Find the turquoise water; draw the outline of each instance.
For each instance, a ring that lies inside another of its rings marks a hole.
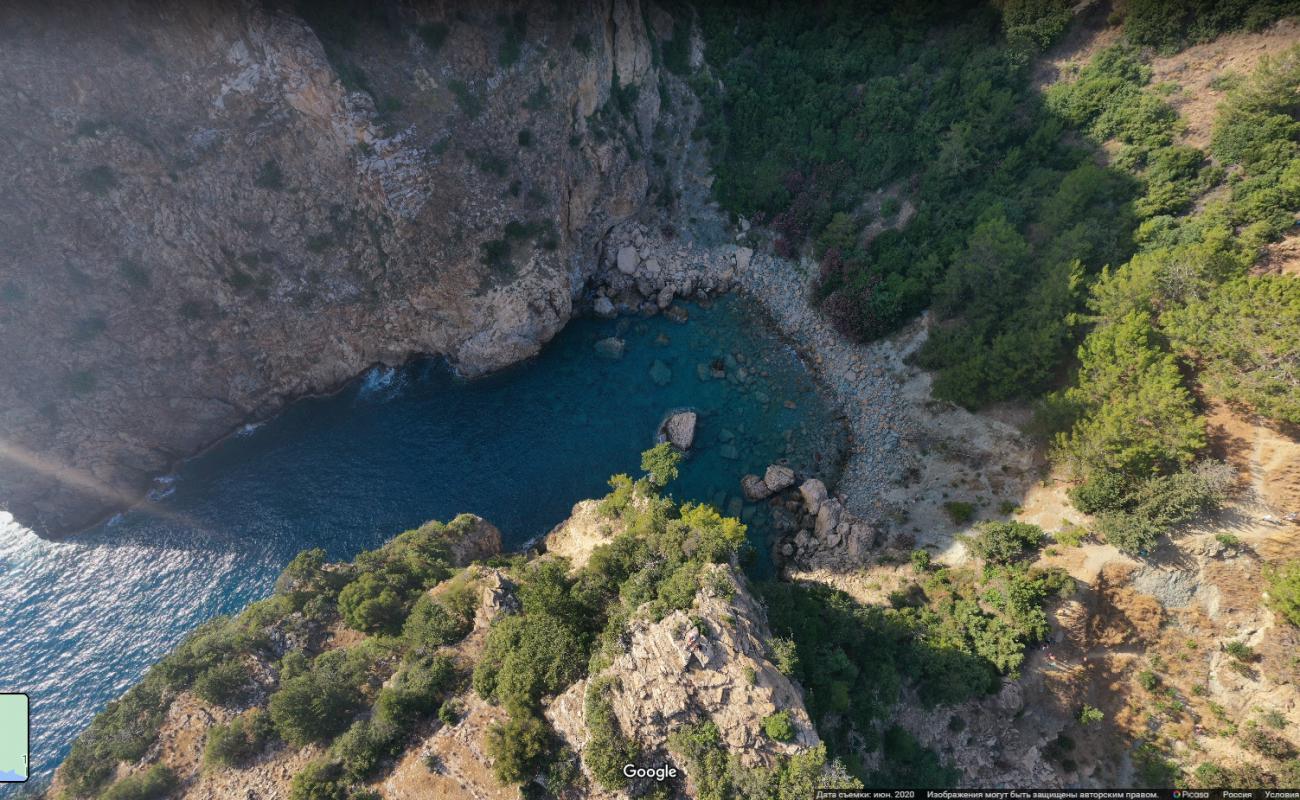
[[[33,777],[46,778],[91,716],[200,622],[266,595],[284,564],[301,549],[318,546],[344,560],[430,518],[445,519],[463,511],[477,512],[501,528],[507,547],[518,548],[564,519],[575,501],[603,494],[609,474],[638,471],[640,451],[653,444],[657,426],[670,408],[692,407],[701,413],[695,448],[671,491],[675,497],[713,502],[751,521],[751,571],[770,570],[763,509],[740,505],[738,479],[784,456],[799,471],[831,475],[845,443],[842,429],[821,401],[797,357],[737,300],[728,299],[708,309],[691,306],[689,324],[662,319],[574,320],[535,360],[471,382],[454,379],[438,361],[423,361],[398,370],[375,370],[332,397],[302,401],[265,424],[232,437],[158,484],[151,507],[132,510],[93,532],[60,542],[47,542],[12,524],[0,527],[0,691],[27,691],[32,697]],[[600,355],[594,343],[612,335],[626,342],[620,360]],[[721,366],[727,377],[713,378],[709,367]]]

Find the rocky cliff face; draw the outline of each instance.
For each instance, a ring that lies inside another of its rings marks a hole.
[[[465,375],[486,372],[533,354],[568,320],[606,231],[659,195],[688,147],[690,92],[655,67],[657,42],[672,35],[672,18],[635,0],[595,0],[570,4],[368,3],[284,4],[229,0],[161,5],[120,2],[85,4],[59,1],[9,3],[0,12],[0,117],[8,121],[0,172],[7,189],[0,206],[0,497],[20,521],[47,535],[73,531],[140,497],[152,477],[251,418],[270,414],[292,398],[335,388],[376,362],[397,363],[416,353],[443,354]]]

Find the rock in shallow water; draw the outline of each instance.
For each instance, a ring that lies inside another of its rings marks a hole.
[[[763,479],[768,488],[773,492],[779,492],[793,485],[795,481],[795,473],[791,468],[781,465],[770,465],[767,469]]]
[[[746,499],[751,502],[755,502],[763,500],[771,495],[772,491],[762,478],[753,474],[749,474],[742,477],[741,484],[742,491]]]
[[[649,371],[650,378],[655,385],[660,387],[667,386],[672,381],[672,373],[670,368],[662,360],[656,359],[653,363]]]
[[[597,341],[594,346],[595,350],[600,356],[614,360],[618,360],[622,358],[624,354],[626,345],[625,341],[616,337],[609,337]]]
[[[683,411],[674,413],[667,418],[661,427],[661,431],[670,443],[682,450],[687,450],[693,445],[698,417],[695,411]]]
[[[812,478],[805,481],[800,487],[800,492],[809,514],[815,515],[819,512],[821,504],[827,497],[827,491],[823,481]]]
[[[612,318],[616,313],[615,306],[609,298],[604,296],[599,296],[594,302],[593,308],[595,313],[599,316],[606,318]]]

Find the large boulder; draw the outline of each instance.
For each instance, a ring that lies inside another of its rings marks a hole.
[[[800,487],[800,492],[809,514],[817,515],[822,503],[827,497],[827,490],[823,482],[818,479],[812,478],[805,481]]]
[[[695,411],[680,411],[672,414],[667,418],[661,427],[661,434],[672,444],[683,451],[691,448],[694,441],[698,416]]]
[[[793,485],[795,481],[795,472],[790,468],[783,465],[770,465],[766,470],[763,480],[769,489],[774,493],[782,491]]]
[[[635,248],[629,245],[620,248],[617,255],[617,267],[620,272],[627,275],[631,275],[636,272],[639,261],[639,257]]]
[[[765,483],[764,479],[752,474],[747,474],[742,478],[741,483],[742,492],[747,500],[751,502],[757,502],[770,497],[773,492],[771,488]]]
[[[831,498],[821,502],[816,518],[815,531],[817,538],[824,539],[834,532],[840,523],[843,512],[843,507],[837,499]]]

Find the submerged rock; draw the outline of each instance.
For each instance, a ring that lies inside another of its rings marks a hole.
[[[758,502],[772,495],[773,491],[765,482],[763,478],[753,474],[747,474],[741,480],[741,487],[745,498],[751,502]]]
[[[624,340],[616,337],[609,337],[597,341],[594,346],[595,350],[600,356],[614,360],[618,360],[622,358],[625,352],[626,344]]]
[[[661,387],[669,384],[672,379],[672,371],[663,360],[656,359],[653,363],[649,371],[650,378],[654,384]]]
[[[593,310],[599,316],[606,318],[611,318],[615,316],[616,312],[615,306],[609,298],[602,295],[594,300]]]
[[[739,451],[733,444],[728,443],[722,445],[719,449],[719,453],[722,458],[730,460],[737,460],[739,457]]]
[[[671,414],[661,426],[661,434],[665,436],[666,440],[681,450],[687,450],[691,448],[694,442],[698,415],[693,411],[682,411]]]

